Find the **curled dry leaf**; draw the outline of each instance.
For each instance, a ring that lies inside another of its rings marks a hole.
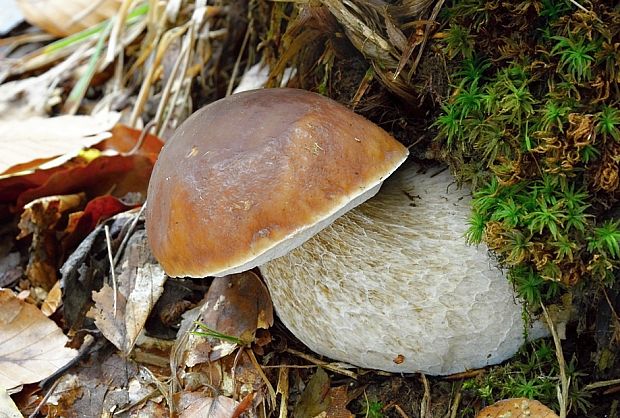
[[[95,324],[109,341],[110,341],[126,355],[131,351],[153,307],[163,292],[166,275],[152,256],[148,248],[144,230],[139,230],[134,233],[130,239],[121,262],[120,273],[116,278],[118,285],[118,291],[116,295],[116,313],[114,309],[114,290],[106,284],[99,292],[93,292],[94,307],[88,312],[88,316],[95,319]]]
[[[41,306],[41,311],[44,315],[48,317],[55,313],[58,308],[62,303],[62,292],[60,284],[60,281],[57,281],[48,293],[48,294]]]
[[[483,409],[475,418],[503,418],[507,417],[514,418],[558,418],[557,414],[540,402],[535,400],[531,400],[526,398],[513,398],[509,399],[501,400],[494,404]]]
[[[242,344],[248,344],[253,341],[257,328],[269,328],[273,323],[273,309],[268,290],[260,279],[255,273],[250,271],[214,279],[207,293],[204,304],[201,309],[201,315],[198,321],[209,329],[229,337],[240,340]],[[186,363],[189,367],[203,362],[214,361],[233,352],[238,347],[235,342],[217,338],[205,338],[200,336],[190,335]]]
[[[120,114],[116,112],[110,112],[89,116],[85,115],[75,116],[67,115],[49,118],[37,117],[32,117],[24,119],[16,119],[0,120],[0,175],[5,176],[33,169],[60,156],[65,156],[57,165],[73,157],[77,156],[81,149],[90,147],[112,136],[110,131],[119,120]]]
[[[76,350],[64,347],[68,340],[59,327],[36,307],[17,298],[10,290],[0,288],[0,386],[9,389],[23,384],[37,382],[48,377],[70,361],[78,354]]]
[[[84,0],[48,0],[44,1],[36,0],[18,0],[17,3],[21,10],[25,18],[29,23],[57,36],[66,36],[88,28],[114,15],[122,4],[122,0],[104,0],[100,1]]]

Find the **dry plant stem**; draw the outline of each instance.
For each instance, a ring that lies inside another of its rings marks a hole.
[[[560,408],[560,418],[567,418],[568,395],[570,380],[566,375],[566,366],[561,344],[557,331],[553,322],[548,313],[544,304],[541,304],[544,316],[546,320],[553,338],[560,372],[560,378],[561,388],[557,387],[558,393],[558,400]]]
[[[409,418],[409,417],[398,404],[394,404],[393,407],[402,418]]]
[[[453,401],[450,406],[450,408],[446,417],[453,418],[457,418],[458,409],[460,404],[462,393],[461,389],[462,387],[462,382],[459,382],[455,396]]]
[[[130,7],[134,0],[123,0],[120,8],[116,15],[113,19],[114,21],[111,33],[109,38],[109,42],[106,56],[104,61],[104,65],[107,65],[113,62],[116,54],[118,42],[122,38],[123,32],[126,22],[127,15]]]
[[[129,126],[135,127],[139,116],[140,116],[148,98],[153,82],[155,72],[159,69],[162,60],[168,48],[176,38],[181,37],[187,28],[187,25],[181,27],[176,27],[169,30],[162,35],[160,39],[159,34],[153,43],[158,46],[157,48],[153,57],[152,56],[153,61],[149,67],[142,84],[136,102],[129,120]],[[164,17],[161,18],[163,26]],[[151,50],[150,55],[154,52]]]
[[[612,379],[614,380],[601,381],[589,384],[584,387],[584,390],[592,390],[604,387],[612,386],[613,385],[620,384],[620,379]]]
[[[286,352],[293,354],[301,358],[331,371],[351,378],[357,380],[358,376],[357,374],[348,370],[343,369],[332,364],[315,358],[299,351],[287,347]]]
[[[233,68],[229,83],[227,87],[226,96],[231,95],[233,90],[235,81],[237,77],[242,57],[244,53],[248,43],[251,31],[249,24],[245,33],[244,38]]]
[[[157,123],[156,134],[161,136],[171,117],[174,112],[176,104],[186,76],[187,76],[187,69],[191,60],[194,51],[195,39],[195,33],[194,26],[190,25],[184,40],[184,45],[175,64],[169,79],[164,89],[160,103],[157,110],[155,119]],[[171,100],[169,100],[170,92],[174,90]],[[166,109],[168,110],[162,121],[162,116]],[[183,68],[179,73],[179,67]]]
[[[374,77],[374,70],[370,66],[365,75],[359,85],[353,98],[351,102],[352,104],[350,109],[355,110],[355,109],[370,86],[370,84]]]
[[[117,312],[117,282],[115,274],[114,259],[112,251],[110,234],[108,225],[105,225],[104,228],[106,238],[106,242],[108,255],[110,266],[110,270],[111,278],[113,286],[113,302],[114,318],[116,318]]]
[[[276,403],[276,393],[274,389],[269,380],[262,369],[255,356],[253,351],[250,348],[247,352],[253,365],[268,389],[269,395],[270,395],[271,405],[275,407]]]
[[[429,383],[424,373],[420,373],[420,380],[422,381],[424,388],[424,394],[421,402],[420,409],[420,418],[431,418],[430,411],[431,398],[430,387]]]
[[[279,418],[287,418],[288,407],[289,387],[289,367],[284,367],[279,370],[277,389],[277,393],[281,394],[280,407],[279,414]]]
[[[134,218],[122,241],[113,259],[113,266],[115,267],[120,259],[121,255],[129,240],[133,231],[134,231],[141,217],[144,212],[147,202],[146,200]]]
[[[42,407],[47,401],[53,393],[60,382],[60,380],[56,380],[39,403],[35,409],[28,417],[29,418],[35,418],[39,413]]]
[[[427,24],[423,40],[421,44],[416,58],[409,73],[409,78],[411,78],[415,72],[420,62],[427,42],[429,37],[430,29],[430,25]],[[445,0],[439,0],[435,5],[429,19],[431,21],[435,21],[442,7]]]

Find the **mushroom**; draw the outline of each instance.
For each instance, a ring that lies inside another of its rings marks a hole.
[[[447,375],[500,362],[511,357],[523,343],[522,307],[501,270],[495,267],[484,246],[475,247],[467,244],[464,236],[470,211],[470,192],[465,188],[458,189],[448,169],[437,167],[423,171],[418,165],[406,164],[385,182],[379,194],[346,214],[304,244],[283,257],[268,262],[259,268],[268,285],[276,311],[283,322],[300,340],[317,353],[360,366],[394,372],[422,372],[434,375]]]
[[[521,306],[516,302],[509,284],[492,264],[484,248],[468,247],[463,239],[469,208],[468,191],[455,189],[448,173],[419,174],[415,168],[404,169],[383,193],[342,218],[344,214],[376,194],[383,181],[407,158],[407,150],[382,129],[333,101],[317,94],[295,89],[267,89],[239,93],[213,103],[196,112],[180,126],[162,150],[151,177],[146,214],[148,240],[153,253],[169,276],[225,276],[259,266],[268,284],[277,313],[290,330],[317,353],[358,365],[390,371],[446,374],[498,362],[512,355],[522,342]]]
[[[213,103],[197,111],[180,126],[166,143],[153,170],[148,191],[149,201],[146,210],[148,240],[153,253],[168,275],[197,277],[226,275],[245,271],[285,254],[308,239],[344,213],[375,194],[383,181],[406,159],[408,153],[405,147],[376,125],[334,101],[314,93],[295,89],[266,89],[239,93]]]

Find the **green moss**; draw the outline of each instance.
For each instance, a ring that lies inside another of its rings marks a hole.
[[[486,373],[465,381],[463,387],[465,400],[479,399],[485,404],[491,404],[503,399],[519,397],[535,399],[554,409],[559,410],[557,391],[559,368],[556,358],[553,343],[547,340],[541,340],[525,345],[510,363],[492,368]],[[566,375],[570,378],[569,397],[569,410],[573,413],[579,415],[588,413],[592,406],[590,401],[591,393],[582,389],[578,378],[584,374],[578,370],[576,360],[572,359],[566,366]],[[463,409],[463,417],[474,416],[472,411],[467,415]]]
[[[620,156],[620,76],[620,24],[620,9],[611,2],[593,1],[591,12],[586,13],[568,1],[553,0],[507,3],[465,0],[452,2],[444,14],[449,23],[443,45],[450,68],[454,68],[453,92],[434,124],[443,154],[463,181],[471,181],[474,187],[473,212],[467,237],[471,243],[485,242],[504,265],[513,269],[510,276],[520,294],[534,308],[542,301],[548,302],[577,282],[609,283],[620,265],[618,223],[606,218],[605,211],[617,200]]]

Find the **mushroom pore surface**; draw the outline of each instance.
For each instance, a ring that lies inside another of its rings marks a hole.
[[[319,354],[364,367],[396,372],[422,372],[435,375],[451,374],[500,362],[512,356],[523,342],[522,306],[516,300],[511,286],[487,254],[486,248],[467,245],[464,236],[470,211],[470,197],[467,189],[458,189],[448,170],[432,169],[422,173],[416,165],[407,165],[389,178],[376,196],[349,212],[286,256],[273,260],[260,267],[271,293],[275,309],[285,325],[303,342]]]
[[[291,250],[327,225],[335,218],[373,195],[382,183],[407,157],[407,149],[379,127],[334,101],[314,93],[295,89],[265,89],[239,93],[217,101],[197,111],[180,126],[166,143],[155,166],[149,185],[146,223],[150,248],[168,275],[175,276],[221,276],[247,270]]]

